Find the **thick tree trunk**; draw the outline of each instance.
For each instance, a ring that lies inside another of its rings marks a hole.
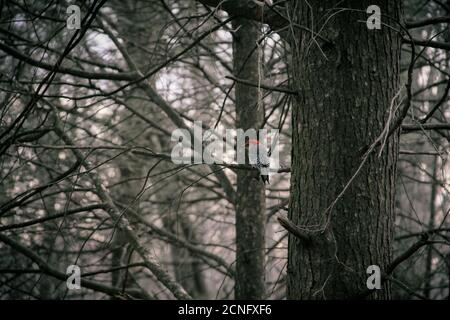
[[[296,29],[291,41],[293,52],[293,81],[300,94],[293,109],[292,120],[293,137],[291,191],[289,218],[297,225],[312,229],[326,228],[326,232],[316,235],[309,246],[293,235],[289,237],[287,297],[291,299],[343,299],[353,297],[362,290],[366,289],[366,270],[369,265],[378,265],[383,271],[391,259],[393,226],[394,222],[394,188],[396,164],[398,149],[398,135],[391,136],[379,158],[377,152],[371,155],[357,177],[331,212],[325,213],[328,207],[343,189],[362,161],[361,149],[370,144],[379,136],[386,122],[391,102],[398,89],[400,44],[399,35],[384,24],[381,30],[369,30],[366,26],[367,15],[365,11],[372,1],[327,1],[311,0],[290,2],[289,14],[295,23],[306,26],[332,42],[329,46],[317,38],[312,41],[310,32]],[[383,23],[398,27],[388,16],[398,20],[400,12],[398,1],[385,0],[376,2],[381,9]],[[382,290],[376,290],[370,298],[389,298],[390,292],[388,285],[384,284]],[[357,9],[363,11],[345,11],[331,10],[334,6]]]
[[[255,172],[243,170],[239,170],[237,174],[236,228],[236,270],[235,299],[262,299],[264,295],[264,285],[265,279],[264,272],[264,238],[265,188],[261,181],[255,180]],[[259,29],[256,23],[242,19],[236,19],[233,28],[238,28],[234,35],[233,49],[234,72],[237,77],[257,83],[258,79],[258,64],[257,51],[255,47],[260,34]],[[236,104],[237,127],[246,130],[250,128],[258,129],[262,122],[264,113],[257,105],[258,89],[256,88],[237,83],[235,88]]]

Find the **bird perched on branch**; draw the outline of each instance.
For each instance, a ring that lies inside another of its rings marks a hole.
[[[249,149],[249,159],[254,161],[250,161],[251,166],[256,169],[260,172],[259,176],[264,184],[267,182],[269,185],[269,177],[268,173],[270,165],[270,158],[271,150],[266,148],[259,140],[254,139],[250,139],[246,142],[246,146],[252,145],[256,146],[256,154],[250,154],[250,151],[254,151],[254,147]]]

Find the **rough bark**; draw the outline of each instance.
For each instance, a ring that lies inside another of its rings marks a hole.
[[[262,182],[255,179],[255,172],[240,169],[237,173],[236,229],[236,274],[235,299],[262,299],[264,295],[264,284],[265,280],[264,271],[264,238],[265,188]],[[233,50],[234,72],[237,77],[256,83],[258,82],[258,61],[256,45],[260,33],[258,25],[253,22],[237,18],[232,27],[236,30],[233,39]],[[257,106],[258,89],[241,83],[235,84],[237,127],[246,130],[250,128],[258,129],[262,122],[264,113],[261,106],[261,111]]]
[[[366,289],[367,267],[374,264],[384,270],[391,260],[393,226],[394,220],[394,187],[398,142],[397,133],[389,139],[380,157],[374,152],[344,195],[330,212],[325,211],[343,189],[362,161],[361,148],[373,142],[382,131],[386,121],[391,101],[398,91],[400,36],[384,25],[381,30],[368,30],[365,23],[367,16],[365,12],[371,1],[314,1],[289,2],[288,12],[294,22],[318,31],[323,27],[321,35],[332,43],[327,45],[321,40],[312,41],[310,32],[296,30],[290,41],[293,51],[292,73],[294,87],[301,92],[293,108],[292,119],[293,140],[292,155],[291,196],[289,210],[289,219],[298,226],[304,226],[308,229],[326,229],[314,235],[312,243],[308,244],[291,234],[289,238],[287,296],[291,299],[343,299],[352,297],[362,290]],[[377,1],[382,14],[398,20],[400,12],[398,1]],[[385,284],[382,290],[377,290],[371,298],[390,298],[389,284]],[[330,9],[336,6],[361,10],[338,12]],[[382,22],[391,25],[396,24],[383,16]]]

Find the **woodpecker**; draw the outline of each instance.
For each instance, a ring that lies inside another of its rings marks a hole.
[[[254,145],[257,147],[256,150],[256,163],[251,163],[251,166],[259,171],[261,179],[264,184],[267,182],[269,185],[269,177],[268,172],[270,164],[270,157],[271,149],[267,150],[267,148],[257,140],[255,139],[249,139],[247,143],[246,141],[246,146]]]

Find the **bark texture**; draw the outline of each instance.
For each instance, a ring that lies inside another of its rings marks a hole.
[[[291,299],[341,299],[350,298],[366,288],[366,270],[369,265],[378,265],[383,271],[391,259],[394,218],[394,193],[396,162],[398,151],[398,134],[390,138],[382,154],[372,153],[362,170],[331,212],[325,213],[327,208],[339,194],[357,169],[362,159],[361,148],[372,143],[383,130],[391,103],[398,90],[400,44],[399,35],[384,24],[381,30],[369,30],[365,22],[368,16],[365,11],[372,1],[328,1],[310,0],[289,2],[287,13],[293,22],[318,32],[331,43],[326,43],[318,38],[312,39],[310,32],[295,28],[290,40],[293,51],[293,84],[300,94],[293,109],[292,124],[293,135],[291,193],[289,217],[296,225],[312,230],[322,229],[326,226],[325,232],[314,235],[312,242],[309,246],[291,234],[289,238],[287,296]],[[381,9],[383,23],[398,27],[388,16],[398,20],[400,13],[399,1],[377,1]],[[387,284],[380,290],[376,290],[370,298],[389,298],[390,290]],[[358,9],[339,12],[335,7]]]
[[[264,295],[264,243],[265,225],[264,221],[265,205],[265,188],[262,182],[255,179],[255,171],[239,170],[237,175],[236,224],[236,274],[235,299],[262,299]],[[234,72],[237,77],[256,83],[258,82],[258,59],[256,45],[260,32],[257,23],[242,19],[236,19],[233,25],[233,29],[237,29],[233,37],[233,50]],[[258,108],[257,100],[258,94],[258,88],[236,83],[235,89],[236,103],[237,128],[245,130],[252,128],[258,129],[263,120],[264,111]]]

